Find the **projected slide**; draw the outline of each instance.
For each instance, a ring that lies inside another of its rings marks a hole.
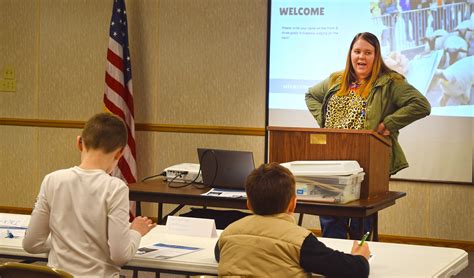
[[[474,81],[473,33],[474,20],[471,16],[470,6],[465,3],[454,4],[424,8],[400,7],[387,7],[383,12],[376,1],[336,1],[283,1],[273,0],[271,13],[269,103],[270,109],[293,109],[306,110],[303,95],[309,87],[326,78],[330,73],[343,69],[350,42],[356,33],[366,31],[374,33],[379,38],[385,62],[391,67],[406,76],[407,80],[428,98],[433,108],[432,115],[438,115],[474,117],[474,101],[472,85]]]
[[[438,5],[437,1],[426,3],[421,1],[333,0],[320,1],[312,0],[293,1],[271,0],[268,111],[269,126],[317,127],[317,123],[307,109],[304,98],[307,89],[328,77],[331,73],[344,69],[351,40],[358,32],[371,32],[379,38],[385,63],[400,73],[428,99],[432,107],[432,115],[403,129],[399,137],[411,167],[401,172],[397,177],[424,180],[473,182],[474,129],[474,23],[474,4],[469,1],[453,1],[449,4]],[[448,168],[440,162],[450,158]],[[423,146],[418,143],[425,139]]]

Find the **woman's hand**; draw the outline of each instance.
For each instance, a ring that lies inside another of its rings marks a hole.
[[[390,130],[386,129],[384,124],[383,123],[382,121],[378,126],[377,129],[377,133],[378,133],[384,136],[389,136],[390,134]]]

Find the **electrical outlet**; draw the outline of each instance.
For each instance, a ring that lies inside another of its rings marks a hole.
[[[15,71],[13,67],[6,67],[4,71],[3,76],[4,79],[13,80],[15,79]]]
[[[16,92],[16,80],[0,80],[0,91],[3,92]]]

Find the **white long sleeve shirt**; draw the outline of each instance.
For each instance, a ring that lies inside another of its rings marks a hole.
[[[46,176],[42,183],[35,207],[32,213],[28,229],[23,242],[23,248],[29,253],[42,253],[49,252],[48,259],[49,266],[65,270],[77,277],[117,277],[120,271],[120,266],[132,259],[139,246],[141,235],[136,231],[130,229],[128,221],[129,217],[129,205],[128,188],[124,182],[117,178],[109,176],[104,170],[86,170],[76,167],[56,171]]]

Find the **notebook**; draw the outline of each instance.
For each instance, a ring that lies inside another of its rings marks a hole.
[[[245,151],[223,150],[213,149],[197,148],[203,183],[208,186],[215,188],[245,189],[245,181],[250,172],[255,169],[254,161],[252,152]]]

